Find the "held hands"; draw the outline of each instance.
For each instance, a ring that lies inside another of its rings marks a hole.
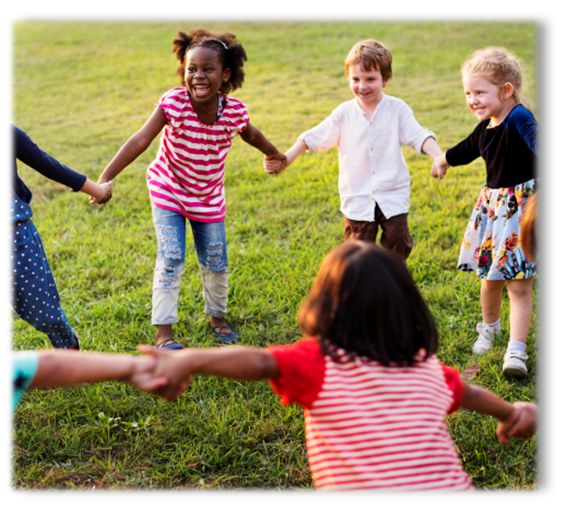
[[[285,154],[278,152],[277,154],[271,155],[265,155],[264,158],[263,164],[265,171],[269,174],[278,174],[288,166],[287,158]]]
[[[168,385],[168,378],[162,376],[158,376],[156,371],[158,366],[158,360],[153,357],[133,357],[134,361],[132,370],[125,380],[135,387],[145,392],[154,393]]]
[[[497,436],[500,442],[504,444],[511,444],[511,437],[516,437],[522,439],[532,437],[536,432],[538,408],[535,404],[526,402],[515,402],[512,404],[515,409],[515,411],[507,421],[500,421],[497,427]]]
[[[444,152],[444,154],[438,156],[434,158],[431,170],[431,176],[435,178],[443,179],[446,174],[449,167],[450,167],[447,161]]]
[[[183,350],[177,351],[158,350],[148,345],[139,344],[138,350],[147,355],[156,362],[153,375],[155,379],[164,379],[166,382],[159,387],[156,387],[149,391],[163,398],[169,402],[174,400],[183,394],[185,390],[191,383],[191,368],[188,368],[187,357],[182,367],[181,361],[185,354]]]
[[[95,193],[89,196],[89,204],[103,204],[108,202],[112,197],[113,181],[109,181],[104,183],[97,183],[94,187]]]

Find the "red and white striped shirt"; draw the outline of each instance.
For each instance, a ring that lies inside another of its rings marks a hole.
[[[276,357],[281,377],[270,381],[273,389],[281,396],[282,404],[297,403],[303,406],[305,414],[306,442],[310,467],[316,487],[340,490],[389,489],[398,491],[451,489],[466,490],[471,488],[471,479],[462,469],[460,460],[445,423],[446,415],[459,408],[463,387],[457,370],[445,367],[434,356],[411,367],[387,367],[366,358],[357,358],[352,363],[342,351],[339,363],[322,353],[315,339],[311,338],[286,346],[272,346],[267,349]]]
[[[147,170],[147,182],[152,202],[157,207],[177,212],[190,219],[208,223],[224,221],[225,217],[225,196],[224,192],[225,160],[231,146],[233,138],[247,127],[249,118],[245,105],[236,98],[225,97],[226,105],[219,119],[212,125],[203,124],[199,119],[190,100],[188,90],[182,87],[177,87],[164,94],[157,104],[163,111],[167,120],[160,141],[159,149],[156,157]]]

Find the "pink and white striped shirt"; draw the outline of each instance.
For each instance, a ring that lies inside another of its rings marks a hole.
[[[270,382],[283,404],[297,403],[303,406],[305,415],[306,443],[310,467],[316,488],[343,490],[386,489],[400,491],[447,490],[466,490],[471,488],[471,479],[462,469],[460,460],[445,423],[446,415],[459,408],[463,387],[457,370],[445,367],[434,356],[411,367],[387,367],[366,358],[357,358],[351,362],[342,351],[339,363],[322,353],[315,339],[311,338],[286,346],[274,346],[267,348],[276,358],[281,377]]]
[[[147,182],[152,202],[157,207],[177,212],[189,219],[207,223],[220,222],[225,219],[225,195],[224,190],[225,160],[231,146],[233,138],[247,127],[249,118],[245,105],[237,99],[225,96],[226,105],[219,119],[212,125],[203,124],[199,119],[190,100],[188,90],[182,87],[176,87],[163,95],[157,104],[163,111],[168,122],[163,130],[157,156],[147,169]]]

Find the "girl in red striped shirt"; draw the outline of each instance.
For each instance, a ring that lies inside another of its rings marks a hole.
[[[339,246],[327,255],[307,299],[299,313],[300,326],[308,338],[288,346],[278,345],[263,349],[248,347],[229,347],[213,349],[188,349],[175,353],[159,353],[150,347],[140,345],[140,350],[159,358],[155,376],[166,376],[171,384],[157,392],[169,401],[175,399],[189,383],[191,374],[206,374],[246,380],[268,379],[284,405],[296,403],[304,407],[308,458],[316,487],[343,490],[379,489],[412,490],[466,490],[471,488],[471,479],[464,471],[446,426],[445,416],[462,407],[498,418],[497,435],[501,443],[510,443],[510,437],[531,437],[535,431],[537,408],[535,404],[520,402],[509,404],[488,391],[462,381],[457,370],[443,365],[436,357],[438,334],[432,315],[404,264],[397,257],[373,244],[356,241]]]
[[[180,284],[185,262],[186,218],[190,223],[202,276],[206,314],[210,315],[211,328],[222,344],[232,344],[239,340],[238,333],[227,323],[228,262],[225,232],[225,160],[236,134],[270,158],[286,162],[286,157],[250,122],[246,105],[226,94],[241,87],[244,80],[243,64],[247,57],[244,49],[232,33],[215,34],[199,27],[189,33],[178,32],[178,38],[173,41],[173,49],[180,63],[178,69],[182,86],[171,89],[160,98],[153,113],[141,129],[129,139],[103,171],[98,183],[110,181],[145,151],[158,134],[162,132],[158,154],[147,170],[147,179],[158,245],[158,255],[154,272],[152,324],[156,326],[156,347],[175,351],[184,347],[174,341],[172,325],[177,322],[177,308]]]

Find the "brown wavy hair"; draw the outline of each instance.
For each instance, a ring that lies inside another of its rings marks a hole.
[[[392,56],[388,48],[383,44],[373,39],[368,39],[358,42],[353,46],[345,60],[345,72],[348,77],[350,68],[359,64],[364,72],[376,71],[380,71],[384,82],[388,81],[392,76]]]
[[[338,348],[345,350],[351,360],[357,355],[377,361],[386,366],[393,364],[412,367],[419,355],[425,359],[436,352],[438,347],[438,333],[434,319],[404,263],[390,252],[370,243],[354,241],[344,244],[332,250],[326,256],[308,296],[299,311],[299,325],[305,335],[315,336],[322,351],[338,361]]]
[[[186,56],[189,49],[199,46],[203,46],[214,50],[218,53],[224,69],[231,68],[231,75],[229,80],[221,85],[220,90],[221,94],[225,95],[241,87],[244,81],[244,63],[247,59],[246,53],[243,47],[237,40],[235,35],[227,32],[215,33],[203,28],[196,28],[191,30],[189,34],[178,30],[177,38],[173,40],[173,48],[172,52],[176,53],[176,57],[180,64],[177,69],[177,72],[180,77],[182,86],[187,87],[185,79]]]

